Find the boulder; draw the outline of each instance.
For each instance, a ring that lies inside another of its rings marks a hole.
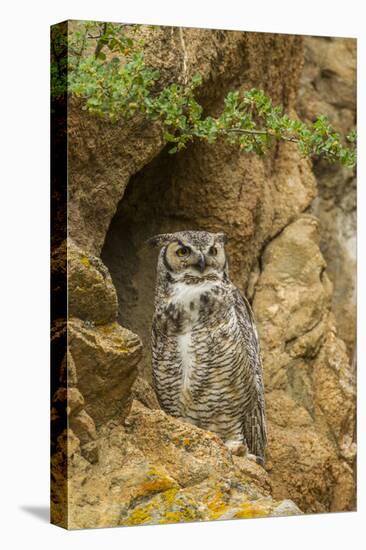
[[[77,317],[83,320],[91,322],[98,325],[116,321],[118,308],[117,295],[108,270],[101,260],[97,257],[84,251],[69,239],[68,244],[67,264],[68,266],[68,312],[70,317]]]
[[[69,346],[76,368],[79,389],[85,400],[85,410],[93,419],[97,427],[111,419],[122,419],[127,411],[130,398],[130,390],[138,372],[138,365],[141,359],[142,345],[139,337],[121,326],[116,322],[98,326],[94,326],[79,319],[74,318],[69,321]]]
[[[216,435],[170,417],[160,410],[151,410],[134,400],[124,426],[111,422],[102,428],[98,442],[100,459],[98,463],[86,469],[84,462],[73,455],[68,495],[70,504],[69,527],[75,529],[81,528],[126,525],[155,524],[222,519],[234,519],[282,515],[295,515],[303,513],[289,498],[283,501],[273,499],[267,475],[263,468],[244,457],[233,457],[224,444]]]

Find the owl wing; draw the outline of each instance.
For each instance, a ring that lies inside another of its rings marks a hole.
[[[252,309],[247,299],[235,288],[234,293],[234,300],[236,313],[243,331],[243,337],[246,343],[250,362],[250,366],[254,371],[256,390],[255,401],[252,409],[250,413],[245,414],[243,421],[243,426],[244,434],[248,447],[250,453],[256,455],[259,463],[264,464],[264,456],[267,440],[263,378],[259,339]]]
[[[151,338],[152,366],[152,384],[158,399],[160,405],[165,411],[173,416],[177,416],[178,409],[177,404],[179,395],[180,381],[180,371],[177,367],[176,346],[175,339],[169,336],[166,326],[164,311],[159,310],[153,315]]]

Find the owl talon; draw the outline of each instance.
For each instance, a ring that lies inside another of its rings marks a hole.
[[[258,457],[255,455],[248,452],[247,453],[244,457],[257,463],[258,463]]]
[[[247,448],[245,444],[241,441],[230,440],[225,442],[225,444],[232,454],[238,456],[245,456],[247,452]]]
[[[246,458],[257,463],[258,464],[263,465],[263,460],[259,457],[254,454],[249,453],[247,445],[241,441],[229,440],[224,443],[234,456],[241,456]]]

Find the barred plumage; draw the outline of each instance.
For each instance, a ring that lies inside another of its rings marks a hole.
[[[159,235],[149,240],[151,245],[162,246],[158,262],[155,307],[152,329],[152,351],[153,383],[161,406],[169,414],[216,433],[222,438],[233,453],[242,454],[247,446],[250,454],[263,464],[266,442],[265,407],[259,341],[250,305],[229,280],[227,262],[224,247],[224,235],[197,231],[183,231],[178,233]]]

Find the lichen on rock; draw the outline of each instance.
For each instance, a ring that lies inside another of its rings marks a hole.
[[[99,325],[114,322],[117,318],[118,305],[116,291],[107,268],[99,258],[88,253],[82,250],[69,239],[68,244],[68,252],[67,256],[68,264],[68,307],[69,315]]]
[[[139,337],[115,322],[99,326],[93,326],[73,317],[69,322],[69,345],[72,356],[75,363],[78,381],[78,386],[85,399],[85,408],[94,420],[97,426],[113,418],[123,419],[128,409],[130,390],[137,375],[138,367],[141,357],[142,346]]]
[[[132,525],[169,523],[218,519],[232,519],[269,516],[278,509],[285,515],[301,514],[299,508],[290,501],[281,502],[272,498],[269,482],[263,469],[252,461],[242,457],[234,459],[222,441],[215,435],[168,416],[163,411],[149,409],[137,401],[133,401],[130,412],[123,425],[112,422],[103,426],[98,443],[99,449],[99,462],[86,469],[81,476],[74,455],[79,451],[76,444],[72,451],[75,468],[71,468],[69,482],[70,528],[95,527],[109,525]]]

